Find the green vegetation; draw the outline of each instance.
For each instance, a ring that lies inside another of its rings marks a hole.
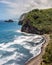
[[[39,9],[35,9],[27,13],[25,18],[24,19],[23,26],[27,21],[30,22],[30,25],[37,28],[37,29],[42,31],[42,30],[46,33],[51,33],[52,31],[52,8],[48,9],[44,9],[40,10]]]
[[[24,26],[25,29],[24,30],[26,29],[27,30],[29,31],[29,29],[32,30],[34,32],[35,28],[37,28],[39,31],[38,32],[43,30],[44,33],[46,33],[46,34],[49,33],[50,34],[50,41],[47,47],[46,47],[45,53],[42,58],[43,58],[42,64],[41,65],[52,65],[52,8],[49,9],[43,9],[43,10],[35,9],[27,13],[23,21],[23,23],[22,26]],[[25,27],[28,27],[29,24],[29,28],[27,28],[27,29]],[[31,29],[31,28],[34,28],[34,29]],[[26,24],[27,21],[27,24]],[[34,27],[36,27],[34,28]],[[26,25],[25,24],[26,24]],[[25,26],[24,25],[25,25]]]
[[[42,65],[52,65],[52,33],[50,36],[50,41],[48,45],[45,50],[45,53],[42,58],[43,58],[43,60]]]

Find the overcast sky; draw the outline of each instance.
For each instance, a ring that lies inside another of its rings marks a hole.
[[[3,19],[10,19],[11,18],[12,19],[16,17],[17,19],[17,15],[18,16],[23,13],[35,8],[48,8],[52,7],[52,0],[0,0],[0,20]]]

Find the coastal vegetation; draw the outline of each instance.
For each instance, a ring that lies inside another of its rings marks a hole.
[[[42,57],[43,61],[42,61],[41,65],[52,65],[52,34],[50,34],[50,41],[47,46],[45,50],[45,52],[43,56]]]
[[[49,34],[50,36],[50,40],[45,50],[45,52],[43,56],[42,57],[43,61],[42,59],[41,65],[52,65],[52,8],[48,9],[44,9],[38,10],[40,9],[35,9],[25,14],[26,15],[22,17],[22,21],[21,19],[19,23],[21,23],[22,26],[21,31],[24,32],[29,33],[42,34]]]
[[[20,22],[22,22],[21,26],[22,25],[21,31],[23,32],[32,33],[39,34],[52,33],[52,8],[48,9],[44,9],[38,10],[40,9],[35,9],[25,14],[25,15],[22,21]]]

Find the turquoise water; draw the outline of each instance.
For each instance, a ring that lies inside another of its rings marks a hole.
[[[22,34],[18,32],[15,31],[20,30],[21,26],[18,25],[18,22],[8,23],[2,21],[2,23],[0,20],[0,60],[1,64],[0,65],[24,65],[25,61],[30,57],[33,55],[28,52],[30,51],[26,49],[19,43],[21,42],[18,43],[17,41],[14,43],[15,40],[19,38],[17,37],[21,38],[19,37],[23,35]],[[20,39],[19,40],[20,42]],[[18,56],[19,56],[19,57],[18,58]],[[13,57],[14,57],[14,58],[13,59]]]
[[[16,32],[15,31],[19,29],[20,29],[21,26],[18,25],[18,22],[8,23],[2,21],[1,23],[0,21],[0,43],[4,43],[2,42],[6,43],[14,40],[15,34],[17,36],[22,35]]]
[[[32,40],[40,36],[33,34],[35,35],[29,34],[25,34],[21,32],[20,33],[21,26],[18,25],[18,21],[10,23],[4,22],[5,21],[0,21],[0,63],[1,61],[0,65],[24,65],[27,60],[33,56],[35,57],[37,55],[41,52],[41,45],[36,46],[38,45],[34,44],[39,41],[41,40],[41,36],[39,40],[34,40],[35,43],[33,43],[32,44]]]

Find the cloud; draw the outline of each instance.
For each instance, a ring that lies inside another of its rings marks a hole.
[[[47,8],[52,7],[52,0],[0,0],[1,5],[2,4],[4,4],[8,7],[7,8],[5,7],[6,14],[5,12],[6,16],[8,15],[9,18],[10,16],[13,17],[19,15],[23,13],[31,10],[35,8]],[[3,10],[4,12],[4,9]]]
[[[2,3],[8,5],[9,7],[13,7],[13,8],[17,6],[17,3],[12,2],[5,0],[4,0],[0,1],[0,3]]]

